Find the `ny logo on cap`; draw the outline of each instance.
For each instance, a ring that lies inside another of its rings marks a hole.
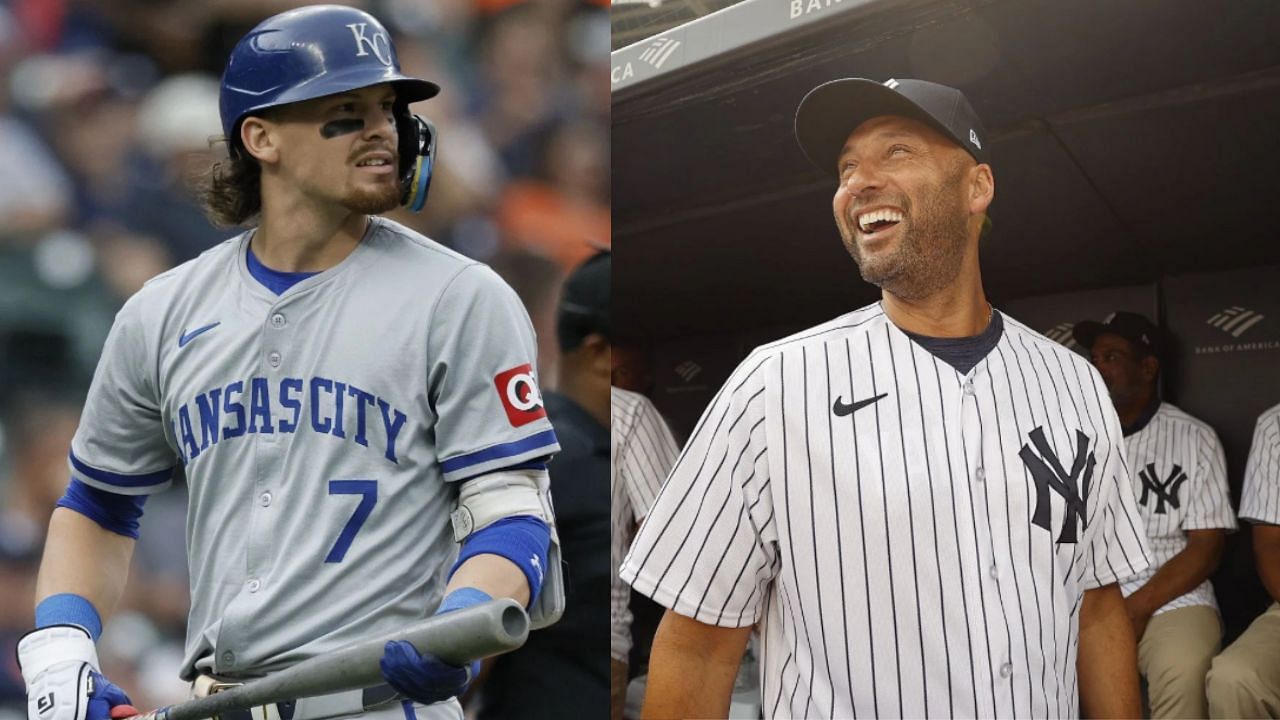
[[[1024,445],[1018,454],[1032,475],[1036,488],[1036,505],[1031,522],[1052,534],[1051,519],[1050,488],[1066,501],[1066,512],[1057,543],[1077,543],[1077,522],[1082,528],[1087,525],[1086,508],[1092,477],[1096,462],[1094,453],[1089,448],[1089,437],[1079,430],[1076,431],[1077,451],[1069,472],[1065,469],[1044,435],[1044,427],[1037,427],[1029,433],[1031,445]]]
[[[391,66],[392,60],[390,42],[385,34],[381,32],[375,32],[371,40],[366,34],[367,23],[354,23],[346,25],[352,32],[357,48],[357,57],[369,56],[370,52],[384,65]]]

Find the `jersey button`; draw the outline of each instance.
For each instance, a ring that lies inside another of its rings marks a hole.
[[[268,360],[269,364],[273,367],[278,367],[281,361],[281,357],[280,353],[276,351],[272,351],[268,356]]]
[[[271,318],[271,326],[278,329],[285,327],[286,323],[286,319],[284,315],[280,313],[275,313]]]
[[[247,586],[248,590],[252,593],[256,593],[261,587],[261,583],[259,579],[255,578],[248,579]]]
[[[1011,663],[1004,663],[1000,668],[999,673],[1002,678],[1008,678],[1012,673],[1012,667]]]
[[[998,578],[999,573],[998,572],[998,567],[993,563],[990,567],[989,572],[990,577],[994,579]]]
[[[260,497],[260,502],[263,507],[267,507],[270,506],[272,499],[272,495],[269,491],[263,493]]]
[[[985,472],[983,468],[978,468],[975,473],[975,478],[978,483],[984,482],[985,478]]]
[[[964,394],[970,396],[974,396],[974,389],[972,381],[966,381],[963,387]]]

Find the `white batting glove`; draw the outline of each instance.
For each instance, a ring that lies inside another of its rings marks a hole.
[[[99,673],[99,663],[94,643],[86,629],[71,625],[58,625],[35,630],[25,635],[18,643],[18,661],[27,687],[29,720],[88,720],[91,699],[97,701],[108,685]]]

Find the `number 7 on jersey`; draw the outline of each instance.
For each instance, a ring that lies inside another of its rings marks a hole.
[[[349,521],[345,525],[325,559],[324,563],[339,563],[343,560],[355,537],[372,512],[377,500],[377,480],[330,480],[328,491],[330,495],[362,495],[361,499]]]

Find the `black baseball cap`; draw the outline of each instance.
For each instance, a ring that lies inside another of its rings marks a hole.
[[[1093,321],[1082,321],[1075,324],[1072,331],[1074,339],[1087,350],[1091,350],[1098,337],[1103,334],[1114,334],[1124,338],[1140,348],[1159,358],[1162,339],[1162,333],[1158,326],[1141,314],[1117,310],[1101,322]]]
[[[611,340],[611,252],[603,251],[586,260],[573,271],[565,282],[559,307],[557,323],[557,336],[562,352],[576,349],[589,334],[598,333]]]
[[[826,172],[835,171],[837,159],[849,135],[866,120],[887,115],[908,117],[926,123],[963,148],[979,163],[990,163],[985,128],[964,94],[955,88],[918,79],[890,79],[883,83],[863,78],[843,78],[824,83],[811,90],[802,100],[796,111],[795,134],[805,154],[812,164]]]

